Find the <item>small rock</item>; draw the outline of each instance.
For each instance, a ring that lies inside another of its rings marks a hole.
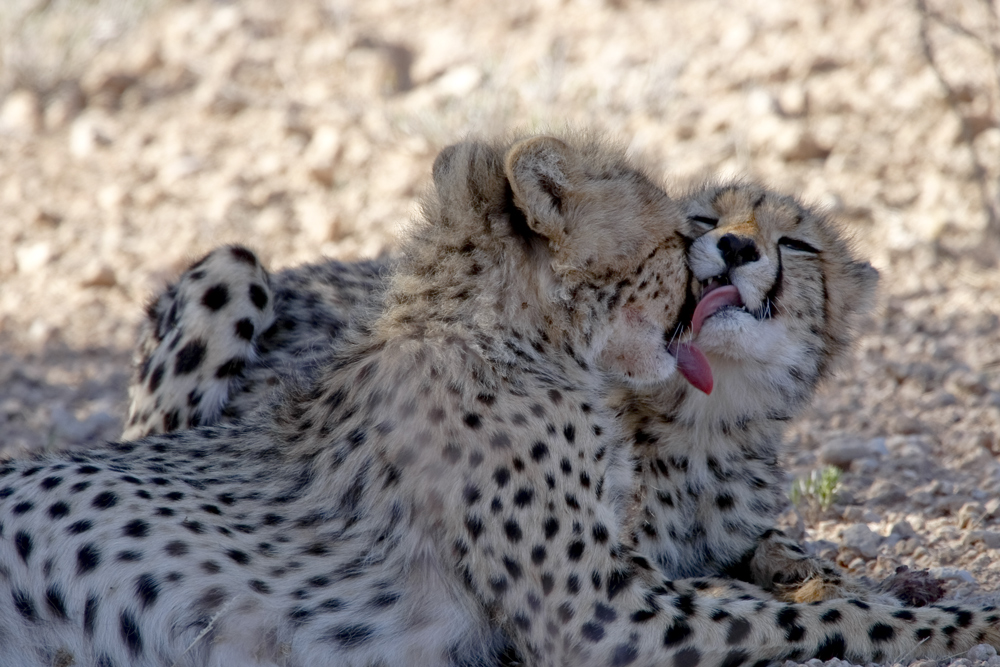
[[[933,660],[921,660],[911,664],[910,667],[937,667],[937,661]]]
[[[866,524],[862,523],[857,523],[843,530],[841,537],[841,542],[844,547],[857,552],[864,558],[869,560],[876,557],[882,537],[872,532]]]
[[[20,273],[32,273],[46,266],[52,257],[52,249],[48,242],[43,241],[15,249],[15,261],[17,268]]]
[[[997,655],[996,649],[992,646],[988,644],[979,644],[970,649],[966,654],[966,656],[970,661],[983,662]]]
[[[964,583],[975,583],[975,578],[967,570],[951,567],[934,567],[927,570],[934,577],[940,579],[956,581]]]
[[[44,111],[44,121],[47,128],[52,129],[58,129],[66,126],[78,115],[85,105],[86,100],[80,87],[74,82],[63,82],[49,98]]]
[[[979,527],[986,512],[985,507],[978,503],[968,503],[961,506],[958,512],[958,521],[960,529],[967,529]]]
[[[986,502],[984,506],[985,518],[991,518],[995,517],[1000,509],[1000,498],[992,498]]]
[[[994,549],[1000,548],[1000,532],[987,530],[972,530],[966,537],[964,541],[967,544],[972,544],[976,542],[982,542],[987,548]]]
[[[912,526],[908,521],[903,520],[893,524],[890,530],[890,535],[895,535],[905,539],[911,538],[916,536],[916,532]]]
[[[78,158],[84,158],[90,156],[100,146],[110,145],[111,140],[107,133],[100,127],[97,121],[87,115],[76,118],[71,127],[69,139],[71,154]]]
[[[111,287],[117,284],[116,276],[114,271],[109,265],[102,263],[90,265],[84,273],[80,283],[82,287]]]
[[[847,437],[840,437],[832,440],[821,447],[819,453],[819,461],[825,464],[837,466],[842,469],[848,469],[854,460],[870,456],[871,452],[866,443],[859,438]]]
[[[340,134],[335,128],[325,126],[319,128],[313,135],[305,155],[305,161],[308,168],[310,177],[316,181],[328,187],[333,184],[335,172],[341,152],[342,146]]]
[[[807,131],[803,130],[793,136],[785,139],[785,146],[781,151],[781,156],[787,161],[825,160],[830,155],[831,151],[829,147],[821,145],[812,134]]]
[[[0,110],[0,125],[15,131],[31,134],[37,133],[41,126],[41,114],[39,101],[37,95],[32,91],[24,89],[19,89],[8,94]]]

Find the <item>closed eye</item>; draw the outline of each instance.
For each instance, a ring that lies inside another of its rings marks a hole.
[[[778,241],[779,245],[789,249],[814,254],[820,254],[819,250],[806,242],[788,237],[781,237]]]
[[[717,226],[719,219],[706,216],[697,215],[693,216],[689,216],[689,220],[695,222],[713,227]]]

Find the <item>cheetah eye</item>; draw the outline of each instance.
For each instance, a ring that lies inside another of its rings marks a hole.
[[[778,245],[791,250],[813,254],[820,254],[819,250],[806,242],[788,237],[781,237],[778,241]]]
[[[698,215],[694,215],[689,217],[690,221],[705,225],[713,228],[717,226],[719,219],[706,216]]]

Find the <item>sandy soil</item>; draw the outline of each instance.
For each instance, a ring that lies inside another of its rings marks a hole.
[[[391,248],[397,228],[408,220],[437,150],[471,132],[570,126],[596,127],[621,136],[677,189],[708,174],[748,174],[828,208],[845,221],[883,275],[881,298],[854,355],[789,434],[789,466],[797,476],[832,462],[847,468],[839,501],[827,511],[803,511],[800,527],[818,549],[859,573],[881,576],[900,564],[941,569],[953,598],[995,597],[1000,585],[1000,200],[1000,7],[983,0],[663,1],[394,0],[273,2],[14,0],[0,9],[0,420],[4,455],[44,447],[70,447],[119,434],[134,330],[143,302],[189,261],[221,242],[252,245],[275,268],[328,256],[352,259]]]

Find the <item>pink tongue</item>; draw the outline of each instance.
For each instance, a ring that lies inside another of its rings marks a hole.
[[[738,289],[732,285],[726,285],[714,289],[704,296],[697,305],[692,318],[692,328],[695,335],[699,333],[704,321],[709,317],[725,306],[739,306],[743,305]]]
[[[713,388],[713,376],[708,360],[698,347],[689,343],[674,343],[668,349],[676,359],[677,369],[691,385],[706,394],[710,394]]]

